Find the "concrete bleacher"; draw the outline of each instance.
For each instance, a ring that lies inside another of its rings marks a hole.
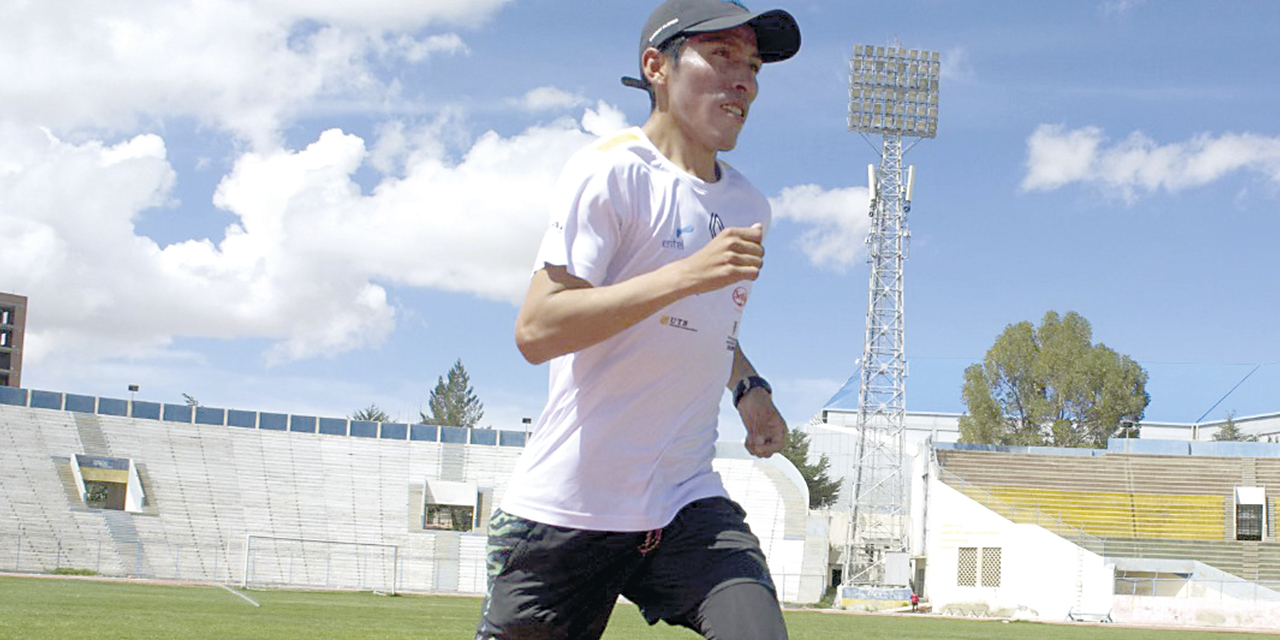
[[[421,483],[441,471],[441,435],[460,441],[447,447],[463,450],[462,465],[452,472],[483,487],[501,485],[521,450],[525,434],[502,432],[474,438],[470,429],[400,428],[330,419],[303,421],[299,432],[264,427],[268,415],[224,410],[171,412],[169,407],[5,388],[0,390],[0,509],[16,517],[0,519],[0,570],[47,571],[59,568],[91,570],[101,574],[230,582],[243,579],[248,535],[261,537],[254,567],[263,582],[339,588],[387,588],[397,567],[400,589],[434,585],[453,591],[460,587],[435,580],[434,532],[421,530]],[[147,496],[141,513],[89,508],[81,504],[70,468],[75,453],[135,460]],[[463,564],[483,567],[483,554],[471,540]],[[476,582],[472,574],[464,587],[472,591]],[[409,499],[416,480],[418,503]]]
[[[57,434],[47,434],[45,429],[22,429],[17,427],[27,422],[45,424],[50,420],[36,411],[28,410],[0,419],[0,500],[4,500],[6,517],[0,519],[0,534],[15,540],[10,548],[13,562],[32,563],[77,563],[89,560],[103,537],[103,530],[73,516],[70,502],[53,457],[48,454],[34,458],[23,454],[30,451],[48,452],[50,444],[56,446],[66,440]]]
[[[484,529],[458,532],[422,529],[426,483],[439,479],[475,486],[480,507],[475,519],[483,522],[502,499],[508,477],[523,449],[526,433],[423,425],[395,425],[139,402],[0,388],[0,511],[15,517],[0,519],[0,571],[46,572],[59,568],[89,570],[103,575],[329,588],[480,593],[484,589]],[[785,595],[792,601],[817,601],[825,579],[826,534],[807,537],[803,479],[779,457],[769,463],[756,462],[745,458],[715,461],[731,494],[743,501]],[[86,507],[80,499],[72,471],[78,453],[132,461],[145,494],[145,504],[131,512]]]
[[[1225,534],[1224,513],[1224,496],[1084,491],[1022,487],[993,486],[986,489],[989,494],[1011,506],[1015,512],[1021,507],[1033,509],[1095,537],[1190,539],[1201,540],[1222,540]]]
[[[1012,522],[1038,524],[1104,557],[1150,559],[1191,559],[1246,580],[1280,585],[1280,546],[1272,529],[1263,541],[1236,541],[1234,527],[1234,489],[1241,486],[1280,487],[1280,459],[1190,455],[1148,455],[1084,450],[1053,452],[982,450],[953,445],[936,450],[942,480]],[[1273,522],[1274,498],[1268,497],[1267,523]]]
[[[1227,495],[1241,483],[1240,463],[1229,458],[1181,456],[1147,456],[1128,454],[1085,455],[1061,455],[954,449],[939,449],[937,453],[941,465],[967,481],[979,485],[1027,487],[1079,491],[1188,495]]]

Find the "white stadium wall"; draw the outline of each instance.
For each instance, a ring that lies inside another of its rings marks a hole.
[[[927,533],[928,568],[925,591],[934,611],[948,614],[1052,620],[1066,620],[1069,613],[1107,613],[1111,608],[1115,569],[1100,557],[1036,525],[1013,523],[936,479],[929,488],[929,529]],[[961,549],[975,549],[973,563],[962,559]]]
[[[0,519],[0,570],[40,572],[56,569],[82,569],[111,576],[390,591],[483,593],[485,578],[483,525],[468,532],[424,529],[424,497],[474,487],[476,520],[483,524],[503,496],[509,474],[522,450],[524,433],[351,422],[339,420],[182,407],[21,390],[6,390],[0,400],[0,511],[14,516]],[[748,523],[761,541],[784,601],[817,602],[825,588],[826,534],[821,518],[809,518],[805,485],[794,467],[778,455],[767,461],[750,458],[740,445],[721,444],[715,464],[730,493],[748,511]],[[126,461],[140,481],[126,501],[144,495],[141,512],[86,507],[77,453],[86,459]]]

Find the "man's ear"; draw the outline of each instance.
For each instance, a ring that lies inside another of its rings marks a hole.
[[[654,85],[665,84],[667,73],[666,57],[657,49],[653,47],[649,47],[642,53],[641,62],[641,70],[649,84]]]

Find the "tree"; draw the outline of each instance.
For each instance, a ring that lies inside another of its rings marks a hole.
[[[426,424],[473,427],[483,418],[483,406],[470,386],[469,377],[460,359],[458,359],[445,377],[440,377],[434,390],[430,392],[429,405],[430,414],[421,412],[421,421]]]
[[[390,417],[380,408],[376,404],[372,403],[367,407],[353,413],[348,417],[352,420],[358,421],[379,422],[390,422]]]
[[[795,465],[804,479],[809,490],[809,508],[818,509],[828,507],[836,502],[841,485],[841,479],[831,480],[828,475],[830,464],[826,454],[821,454],[816,464],[809,464],[809,435],[796,429],[788,433],[781,454]]]
[[[966,368],[962,393],[968,411],[960,420],[961,442],[1009,445],[1042,445],[1105,448],[1108,438],[1133,431],[1132,426],[1140,421],[1150,400],[1146,391],[1147,373],[1134,361],[1099,343],[1093,345],[1090,323],[1074,311],[1060,317],[1055,311],[1046,312],[1039,329],[1026,321],[1006,327],[982,362]]]
[[[1258,438],[1256,435],[1248,434],[1239,429],[1238,425],[1234,422],[1234,411],[1228,413],[1225,422],[1211,438],[1215,441],[1230,441],[1257,442]]]

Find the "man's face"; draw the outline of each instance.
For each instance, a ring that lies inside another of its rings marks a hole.
[[[762,65],[754,29],[745,25],[729,30],[691,36],[681,53],[679,63],[670,69],[667,90],[669,107],[687,139],[712,151],[728,151],[736,146],[737,138],[745,122],[749,109],[757,94],[757,75]]]

